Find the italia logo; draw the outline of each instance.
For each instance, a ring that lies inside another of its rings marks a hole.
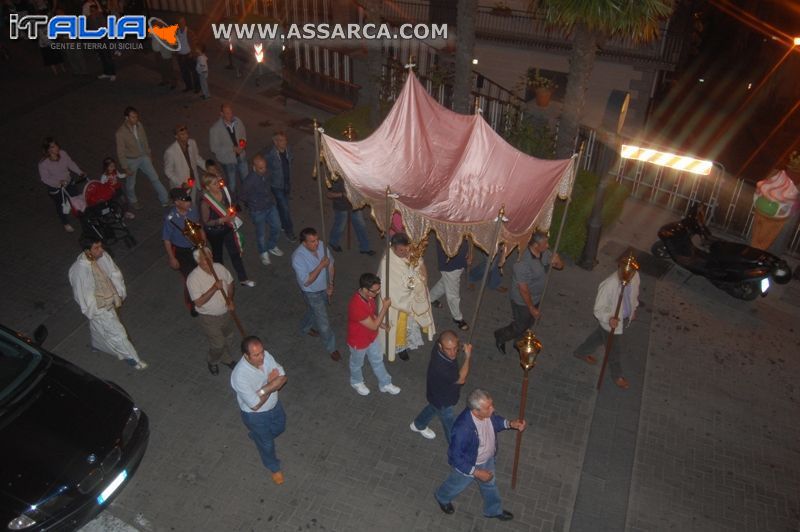
[[[45,31],[48,39],[52,41],[61,36],[77,41],[106,39],[113,40],[123,40],[129,37],[145,39],[149,33],[162,45],[169,50],[176,52],[180,50],[180,45],[177,38],[178,25],[168,25],[162,20],[156,17],[132,16],[117,17],[112,15],[107,17],[105,26],[90,30],[86,16],[62,15],[50,17],[43,15],[33,15],[21,16],[12,12],[9,16],[9,38],[18,39],[22,33],[29,39],[38,39],[41,27]]]

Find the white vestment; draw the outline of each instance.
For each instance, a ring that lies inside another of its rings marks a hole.
[[[423,260],[421,257],[416,267],[411,266],[408,261],[397,256],[394,252],[389,250],[390,264],[389,280],[385,280],[386,254],[381,260],[377,275],[382,279],[381,286],[381,296],[386,298],[386,287],[388,286],[391,305],[388,315],[390,325],[388,359],[393,362],[397,350],[396,341],[396,329],[399,313],[404,311],[408,316],[408,322],[409,328],[418,327],[427,328],[428,341],[433,340],[435,331]],[[407,334],[407,348],[413,349],[421,345],[414,341],[415,333]],[[386,331],[380,328],[381,348],[385,349],[386,343]]]
[[[85,253],[81,253],[69,271],[69,280],[72,287],[75,301],[80,305],[82,313],[90,320],[91,344],[93,348],[113,355],[120,359],[133,359],[139,362],[138,354],[128,338],[126,331],[120,322],[113,304],[100,309],[95,295],[96,291],[95,279],[92,269],[92,263]],[[107,275],[121,302],[127,296],[124,282],[121,272],[108,254],[104,253],[96,262],[100,270]]]

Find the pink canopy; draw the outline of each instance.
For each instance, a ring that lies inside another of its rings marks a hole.
[[[401,212],[409,237],[418,242],[433,228],[449,256],[456,253],[464,235],[470,235],[475,243],[488,251],[492,251],[495,222],[502,206],[506,219],[498,239],[509,244],[509,252],[517,244],[524,245],[535,227],[549,229],[553,202],[557,192],[565,198],[572,183],[574,160],[541,160],[518,151],[499,136],[480,115],[462,115],[444,108],[428,94],[413,74],[409,73],[403,89],[390,112],[379,128],[365,140],[353,142],[340,141],[322,133],[321,144],[325,161],[334,178],[343,178],[349,199],[356,207],[369,204],[378,227],[384,230],[387,186],[395,197],[392,208]]]

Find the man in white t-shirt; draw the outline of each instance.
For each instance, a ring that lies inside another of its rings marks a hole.
[[[241,413],[242,420],[249,431],[249,436],[255,443],[264,466],[272,472],[272,481],[278,485],[283,484],[284,478],[275,451],[274,439],[284,432],[286,420],[285,414],[277,393],[287,382],[285,371],[265,349],[260,339],[255,336],[248,336],[242,341],[241,348],[243,355],[231,374],[231,385],[235,392]]]
[[[198,265],[188,276],[186,283],[189,294],[209,342],[209,347],[207,363],[209,371],[212,375],[218,375],[219,371],[218,364],[223,363],[233,369],[236,363],[234,358],[226,348],[227,341],[236,329],[232,318],[229,312],[234,310],[233,298],[234,294],[234,287],[232,275],[222,264],[212,262],[212,258],[210,250],[206,248],[199,248],[194,251],[193,255]],[[212,274],[212,267],[216,275],[217,281]]]
[[[483,513],[485,517],[507,521],[513,519],[513,514],[503,509],[495,478],[496,433],[510,429],[524,431],[527,423],[523,420],[509,421],[495,413],[492,396],[483,389],[474,389],[467,398],[468,405],[458,417],[453,425],[448,453],[448,461],[452,468],[451,473],[433,495],[444,513],[451,514],[455,511],[451,501],[474,481],[478,484],[484,503]]]

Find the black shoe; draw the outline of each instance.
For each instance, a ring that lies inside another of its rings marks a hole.
[[[398,353],[398,357],[402,360],[404,361],[408,361],[409,359],[409,353],[408,349],[404,349]]]
[[[219,374],[219,368],[217,364],[213,364],[209,363],[207,365],[210,373],[215,376]]]
[[[497,348],[501,353],[505,355],[506,353],[506,347],[505,342],[500,340],[496,334],[495,335],[495,344]]]
[[[375,251],[373,250],[368,250],[366,251],[360,251],[361,254],[364,254],[369,256],[373,256],[375,255]]]
[[[453,321],[459,329],[465,331],[469,330],[469,326],[466,321],[462,320],[456,320],[454,319]]]
[[[330,248],[334,251],[338,252],[342,252],[344,250],[340,247],[342,246],[335,245],[337,246],[331,245]]]
[[[237,361],[233,361],[224,363],[222,364],[226,365],[229,369],[233,370],[237,364]]]
[[[452,504],[452,503],[443,504],[436,499],[438,504],[440,508],[444,513],[449,515],[454,513],[455,510]]]
[[[196,318],[199,315],[194,306],[190,309],[190,315],[192,318]]]
[[[431,302],[432,306],[438,309],[442,309],[443,307],[443,306],[442,302],[438,300],[435,300]]]
[[[297,237],[293,234],[288,234],[288,233],[285,235],[288,241],[293,243],[298,241]]]
[[[501,521],[509,521],[513,519],[513,515],[512,513],[505,510],[503,510],[502,513],[494,516],[486,516],[489,518],[496,518]]]

